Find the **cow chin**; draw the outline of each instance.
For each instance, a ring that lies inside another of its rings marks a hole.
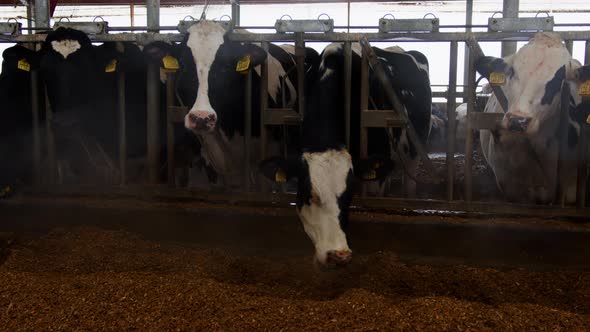
[[[321,268],[337,268],[347,265],[352,260],[352,253],[348,246],[346,236],[340,225],[338,218],[339,211],[337,207],[323,206],[320,204],[311,203],[313,204],[302,206],[298,211],[299,216],[303,224],[305,231],[312,241],[315,248],[315,260]]]

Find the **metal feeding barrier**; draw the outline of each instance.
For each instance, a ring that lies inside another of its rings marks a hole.
[[[421,144],[412,133],[412,125],[405,117],[395,92],[386,88],[386,93],[394,106],[393,110],[369,110],[367,76],[370,67],[378,78],[382,76],[379,64],[371,55],[370,42],[429,42],[450,43],[449,85],[446,94],[448,119],[446,163],[447,167],[446,200],[413,200],[385,198],[357,197],[354,205],[379,208],[419,208],[425,204],[432,208],[438,209],[503,213],[584,214],[587,176],[589,124],[582,124],[581,129],[578,166],[577,208],[583,210],[562,209],[525,205],[474,202],[472,198],[472,186],[473,133],[479,130],[496,128],[501,115],[475,112],[475,95],[476,83],[475,61],[483,55],[477,42],[486,41],[528,41],[538,30],[551,31],[553,26],[553,19],[544,17],[533,20],[521,20],[496,18],[490,19],[488,32],[440,32],[440,25],[437,18],[428,18],[409,20],[388,19],[383,17],[376,28],[379,32],[355,33],[335,32],[332,20],[278,20],[275,25],[276,33],[257,33],[245,34],[232,32],[234,25],[228,21],[220,21],[229,31],[228,38],[233,41],[260,43],[261,47],[268,52],[269,42],[293,42],[295,46],[298,100],[297,107],[268,108],[268,65],[266,61],[260,67],[261,127],[260,146],[261,158],[267,157],[268,130],[270,126],[296,126],[300,124],[305,113],[305,81],[305,46],[307,42],[343,42],[345,58],[344,65],[344,81],[346,144],[350,147],[350,105],[352,93],[360,93],[362,116],[360,125],[363,132],[369,127],[395,128],[405,127],[434,178],[437,177]],[[152,65],[148,71],[149,104],[154,105],[147,113],[152,115],[148,121],[148,148],[150,176],[150,183],[157,183],[157,159],[154,155],[157,143],[157,105],[159,105],[158,72],[161,66],[167,73],[166,99],[167,103],[168,184],[174,187],[174,124],[183,121],[188,108],[175,105],[175,73],[179,64],[169,59],[161,64]],[[455,183],[455,142],[454,129],[456,125],[455,112],[457,89],[458,45],[464,41],[470,50],[468,59],[469,67],[467,85],[464,94],[467,98],[468,133],[465,154],[464,202],[456,200]],[[197,21],[184,18],[176,28],[182,33],[108,33],[108,25],[105,21],[101,31],[88,36],[93,41],[118,41],[135,42],[144,45],[154,41],[177,42],[182,40],[185,32]],[[361,91],[351,91],[352,42],[362,42],[362,57]],[[250,143],[252,130],[251,79],[253,73],[249,70],[245,103],[246,121],[244,125],[245,137],[245,156],[251,156]],[[558,31],[570,50],[574,40],[586,41],[586,64],[590,61],[590,31]],[[35,164],[34,176],[38,184],[41,177],[41,141],[39,133],[39,124],[34,123],[33,159]],[[43,42],[45,35],[22,35],[8,28],[0,37],[3,42]],[[124,124],[125,113],[124,90],[124,73],[119,74],[119,121]],[[119,168],[125,170],[125,130],[122,124],[119,134],[121,149]],[[249,166],[244,169],[244,192],[251,192],[250,172]],[[505,109],[502,87],[491,84],[494,93]],[[40,104],[33,92],[33,119],[39,119]],[[51,113],[48,108],[46,126],[48,130],[46,143],[51,145]],[[366,154],[367,136],[361,134],[361,153]],[[32,88],[37,90],[38,73],[32,70]],[[279,194],[267,196],[281,200],[283,196]],[[294,197],[287,195],[283,200],[291,202]],[[56,173],[50,161],[50,173]],[[125,172],[121,176],[121,183],[125,183]],[[268,195],[259,192],[261,198]]]

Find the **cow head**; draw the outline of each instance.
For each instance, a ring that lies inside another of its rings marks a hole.
[[[196,132],[202,131],[207,132],[215,130],[218,119],[216,107],[226,104],[231,96],[237,93],[241,96],[243,92],[237,83],[244,79],[243,73],[249,69],[262,63],[266,58],[266,52],[260,47],[250,44],[243,44],[226,40],[226,31],[220,24],[210,21],[200,21],[189,28],[186,45],[190,51],[191,58],[184,61],[187,66],[191,61],[195,69],[188,68],[188,74],[196,74],[197,86],[193,87],[196,93],[195,101],[185,119],[185,127]],[[243,104],[242,98],[239,105]]]
[[[540,131],[554,131],[558,123],[561,85],[566,80],[572,87],[571,91],[576,90],[579,83],[575,78],[581,63],[572,58],[559,35],[552,33],[538,33],[515,54],[505,58],[483,57],[476,62],[476,70],[494,84],[500,85],[508,101],[508,108],[502,122],[502,128],[512,132],[519,132],[528,135],[534,135]]]
[[[352,252],[348,245],[346,231],[348,225],[349,209],[353,194],[356,180],[353,174],[353,165],[350,154],[344,149],[330,149],[319,152],[304,152],[299,159],[288,161],[281,158],[271,158],[262,162],[259,168],[263,175],[277,182],[284,182],[294,177],[298,178],[298,186],[296,202],[297,212],[305,230],[314,245],[315,251],[315,259],[322,267],[335,267],[344,266],[352,260]],[[390,173],[393,167],[392,162],[389,158],[376,157],[357,162],[354,168],[361,180],[380,180]]]

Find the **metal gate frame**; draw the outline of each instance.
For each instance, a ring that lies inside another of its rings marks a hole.
[[[451,135],[456,124],[454,117],[455,99],[457,95],[456,72],[458,42],[479,41],[527,41],[533,36],[534,32],[439,32],[426,34],[422,33],[352,33],[328,32],[323,34],[311,33],[287,34],[282,33],[270,34],[244,34],[230,33],[229,40],[245,42],[260,42],[263,46],[270,42],[295,42],[302,46],[307,42],[323,41],[344,42],[346,48],[349,43],[360,41],[364,37],[373,42],[450,42],[450,58],[449,86],[447,94],[447,107],[449,122],[447,153],[447,203],[453,204],[444,204],[445,201],[427,200],[421,200],[426,205],[439,204],[461,210],[471,210],[477,203],[472,201],[472,186],[471,169],[472,155],[469,151],[473,146],[473,138],[469,134],[466,146],[466,167],[465,190],[466,198],[464,202],[455,205],[454,198],[454,135]],[[126,41],[144,44],[154,41],[179,42],[184,37],[180,34],[163,34],[149,32],[145,33],[130,33],[95,35],[89,36],[92,41]],[[584,199],[587,172],[588,155],[584,153],[588,146],[589,129],[587,124],[582,124],[579,154],[577,209],[585,209]],[[469,62],[470,66],[469,77],[466,90],[468,98],[468,132],[475,130],[481,121],[488,122],[475,116],[475,72],[474,68],[475,56],[470,52]],[[573,41],[586,41],[586,64],[590,57],[590,31],[559,31],[558,33],[565,41],[570,50]],[[38,43],[44,41],[45,35],[20,35],[18,36],[2,36],[0,42],[31,42]],[[539,205],[528,205],[524,206],[507,203],[498,204],[496,211],[501,212],[503,206],[512,211],[518,206],[525,213],[531,209],[538,209]],[[291,122],[293,113],[283,115],[282,123]],[[34,155],[37,164],[39,153],[39,144],[34,143]],[[34,110],[38,103],[34,102],[33,106],[34,118],[39,115]],[[35,135],[35,142],[40,142],[38,130]],[[266,109],[272,118],[278,116]],[[39,174],[40,170],[36,165],[34,174]],[[351,124],[347,121],[347,135]],[[158,125],[150,122],[150,126]],[[124,143],[122,139],[120,143],[123,147]],[[39,127],[35,125],[34,129]]]

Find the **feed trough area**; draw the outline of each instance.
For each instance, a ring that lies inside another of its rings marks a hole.
[[[396,215],[358,210],[352,213],[349,240],[354,256],[352,263],[341,269],[323,270],[313,263],[313,248],[293,210],[266,206],[254,208],[237,205],[191,202],[172,203],[161,200],[23,197],[1,203],[0,240],[0,329],[5,330],[275,330],[545,330],[586,330],[590,324],[590,235],[586,225],[575,220],[494,217],[483,215]]]

